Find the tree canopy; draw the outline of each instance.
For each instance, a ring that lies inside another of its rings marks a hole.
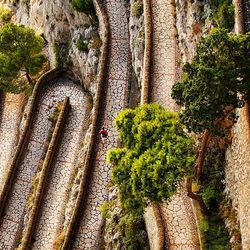
[[[80,12],[84,12],[88,14],[94,13],[94,9],[93,0],[72,0],[71,4],[72,4],[73,9],[75,9],[75,10]]]
[[[148,201],[167,199],[176,191],[177,185],[186,176],[192,173],[192,168],[195,158],[193,147],[193,141],[184,133],[177,114],[166,110],[158,104],[147,104],[133,110],[129,109],[123,111],[116,117],[115,122],[116,127],[119,132],[119,137],[122,143],[122,147],[120,148],[109,150],[107,158],[109,163],[113,163],[112,179],[119,189],[122,200],[126,208],[131,210],[144,207]]]
[[[202,38],[192,62],[188,63],[184,66],[184,72],[182,80],[173,86],[172,91],[172,96],[179,104],[183,106],[180,117],[182,123],[185,124],[189,131],[200,132],[206,129],[213,131],[220,131],[219,122],[230,113],[230,119],[235,122],[237,118],[233,109],[242,107],[249,98],[250,80],[250,33],[243,35],[237,35],[228,33],[226,29],[218,28],[212,30],[208,37]]]
[[[41,68],[45,60],[45,56],[43,55],[42,50],[44,45],[44,41],[40,36],[35,34],[34,30],[26,27],[22,25],[18,25],[11,23],[2,26],[0,30],[0,89],[4,91],[11,92],[18,92],[22,91],[25,85],[25,82],[22,76],[23,74],[27,79],[30,84],[34,84],[31,77],[37,74]]]

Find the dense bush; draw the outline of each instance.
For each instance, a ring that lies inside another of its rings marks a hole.
[[[182,80],[173,86],[172,91],[172,97],[185,108],[181,112],[181,122],[186,125],[189,131],[200,132],[206,129],[215,132],[220,130],[221,122],[230,112],[230,118],[234,123],[237,118],[232,109],[242,107],[249,98],[250,80],[250,33],[243,35],[228,34],[226,29],[213,29],[208,37],[202,38],[192,62],[188,63],[184,66],[184,74]]]
[[[116,127],[119,132],[119,137],[122,143],[122,148],[113,149],[108,152],[108,162],[113,164],[112,178],[114,182],[118,187],[121,195],[121,199],[124,204],[125,208],[134,210],[143,208],[149,200],[157,200],[168,199],[176,190],[177,184],[186,176],[192,172],[192,168],[195,158],[193,150],[193,142],[183,131],[176,113],[165,110],[164,108],[157,104],[147,104],[134,110],[128,109],[123,111],[116,117],[115,121]]]
[[[54,53],[55,55],[56,67],[59,68],[69,68],[71,66],[71,62],[68,55],[69,51],[68,44],[64,43],[54,43],[53,46]]]
[[[76,45],[77,49],[83,52],[87,52],[89,51],[88,47],[88,43],[83,37],[79,37],[79,38],[76,43]]]
[[[225,198],[223,192],[225,187],[222,181],[224,178],[225,152],[225,149],[219,149],[218,145],[214,144],[213,147],[209,148],[206,155],[203,170],[203,174],[201,179],[201,183],[202,187],[200,193],[208,208],[209,214],[204,219],[199,228],[201,232],[203,245],[204,250],[211,250],[215,249],[228,250],[230,249],[229,239],[229,235],[226,229],[223,219],[220,215],[220,211]]]
[[[2,22],[4,23],[10,20],[12,13],[10,9],[9,8],[1,7],[0,5],[0,23]]]
[[[90,14],[94,13],[94,8],[93,1],[91,0],[72,0],[71,4],[72,4],[73,9],[80,12],[84,12],[88,14]]]
[[[223,27],[229,30],[233,30],[235,21],[233,20],[235,19],[234,15],[235,11],[234,10],[235,8],[232,0],[212,0],[211,3],[211,7],[213,12],[213,16],[212,17],[220,27]]]

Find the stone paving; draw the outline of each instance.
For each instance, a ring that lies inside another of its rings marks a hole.
[[[73,248],[74,249],[97,249],[98,238],[102,221],[101,215],[98,208],[108,197],[108,192],[107,185],[110,180],[110,167],[106,163],[106,156],[107,150],[117,146],[117,133],[116,133],[113,121],[117,114],[124,108],[126,101],[126,97],[128,77],[129,49],[128,19],[124,0],[107,0],[106,3],[111,30],[111,44],[109,74],[109,79],[106,87],[107,91],[107,98],[102,125],[106,127],[109,133],[109,136],[107,142],[103,143],[99,141],[97,148],[96,165],[93,172],[93,177],[89,192],[88,201],[85,211],[81,219],[80,226]]]
[[[152,101],[156,101],[160,104],[172,110],[176,110],[176,106],[175,102],[171,97],[171,86],[175,83],[176,79],[176,71],[177,65],[176,56],[177,50],[175,33],[176,34],[174,14],[174,7],[171,0],[151,0],[152,10],[153,32],[153,53],[152,76],[151,74],[153,88],[151,97]]]
[[[250,167],[250,157],[249,152],[250,144],[249,121],[249,117],[247,113],[247,108],[237,109],[237,114],[239,118],[237,122],[234,126],[232,130],[233,135],[232,144],[228,148],[226,155],[225,179],[226,185],[226,192],[232,200],[232,205],[237,211],[241,234],[243,250],[249,250],[250,244],[250,217],[249,213],[250,209]]]
[[[177,72],[176,47],[175,29],[174,8],[170,0],[152,0],[153,38],[153,56],[152,87],[152,101],[158,103],[171,110],[175,111],[177,107],[174,100],[171,97],[171,88],[177,79],[176,72]],[[193,212],[191,208],[191,201],[184,191],[173,196],[169,204],[163,204],[160,208],[163,218],[164,225],[166,232],[166,241],[168,241],[168,246],[164,246],[168,249],[173,250],[192,250],[199,249],[199,242],[197,233],[197,229]]]
[[[24,100],[24,95],[6,94],[7,95],[0,97],[4,99],[2,99],[0,110],[1,110],[0,127],[0,184],[0,189],[1,191],[1,186],[4,182],[4,179],[8,164],[10,160],[16,146],[18,142],[19,128],[19,124],[21,120],[21,117]]]
[[[196,231],[196,223],[193,217],[193,210],[191,200],[187,196],[184,189],[180,189],[172,198],[169,203],[163,203],[160,208],[162,213],[163,219],[165,225],[166,235],[165,237],[168,243],[167,249],[174,250],[190,250],[199,249],[199,240],[198,235]]]
[[[57,229],[65,195],[70,174],[74,166],[74,160],[76,156],[77,146],[82,133],[81,128],[84,122],[86,98],[81,87],[66,79],[58,79],[55,81],[51,82],[49,86],[41,90],[42,95],[37,104],[38,110],[35,116],[31,129],[31,136],[22,160],[16,175],[13,186],[7,201],[5,212],[3,219],[0,223],[0,249],[13,249],[20,235],[25,213],[25,207],[31,186],[31,181],[37,171],[38,163],[41,158],[44,149],[44,145],[51,123],[48,119],[54,112],[54,108],[58,102],[63,100],[65,96],[69,96],[71,108],[66,127],[65,133],[61,139],[61,145],[57,157],[57,161],[50,175],[49,181],[46,187],[47,192],[42,201],[43,209],[39,219],[35,237],[36,240],[33,249],[51,249],[50,244],[54,233]],[[42,243],[45,248],[41,248]]]

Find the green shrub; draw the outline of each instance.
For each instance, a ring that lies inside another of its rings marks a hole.
[[[1,7],[0,5],[0,22],[6,22],[10,20],[12,13],[10,9],[9,8]]]
[[[212,0],[211,3],[211,7],[213,12],[212,17],[212,19],[214,19],[220,27],[223,27],[229,30],[233,30],[235,21],[235,15],[234,17],[235,9],[234,11],[235,8],[232,0],[219,0],[221,1],[216,0]]]
[[[217,214],[210,214],[208,217],[204,218],[202,222],[200,223],[199,228],[201,235],[204,250],[230,250],[229,237],[229,236],[225,228],[225,226],[223,220],[219,218]]]
[[[93,2],[92,0],[72,0],[71,4],[74,10],[81,12],[84,12],[88,14],[93,14],[95,11],[94,7]]]
[[[138,0],[134,2],[131,6],[131,15],[135,17],[140,17],[142,15],[143,11],[143,4],[141,0]]]
[[[54,43],[53,46],[54,53],[55,55],[56,67],[59,68],[69,68],[71,64],[71,63],[69,59],[68,53],[69,47],[68,49],[68,44]]]
[[[84,39],[82,38],[84,37],[79,37],[79,38],[76,43],[76,46],[78,50],[83,52],[87,52],[89,51],[88,46],[88,42]]]
[[[178,182],[183,180],[185,176],[191,174],[195,157],[193,149],[193,142],[183,131],[179,121],[177,113],[166,110],[158,104],[147,104],[133,110],[129,109],[123,111],[116,117],[115,121],[116,127],[119,132],[119,138],[123,144],[122,148],[113,149],[108,151],[107,160],[114,165],[112,173],[112,178],[115,184],[117,184],[125,208],[133,210],[142,210],[149,200],[155,200],[159,201],[164,198],[168,199],[176,190]]]
[[[208,209],[208,214],[199,225],[199,229],[201,233],[203,245],[203,250],[215,250],[213,249],[230,250],[229,238],[229,234],[226,229],[225,224],[221,215],[221,208],[223,203],[225,199],[223,191],[224,191],[225,187],[222,181],[224,178],[225,154],[225,149],[220,149],[216,142],[213,146],[208,148],[205,159],[203,169],[203,173],[201,179],[201,186],[200,193]]]

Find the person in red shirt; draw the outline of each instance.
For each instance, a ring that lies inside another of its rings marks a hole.
[[[108,132],[103,126],[101,130],[99,133],[101,136],[101,138],[103,142],[106,141],[106,140],[108,136]]]

